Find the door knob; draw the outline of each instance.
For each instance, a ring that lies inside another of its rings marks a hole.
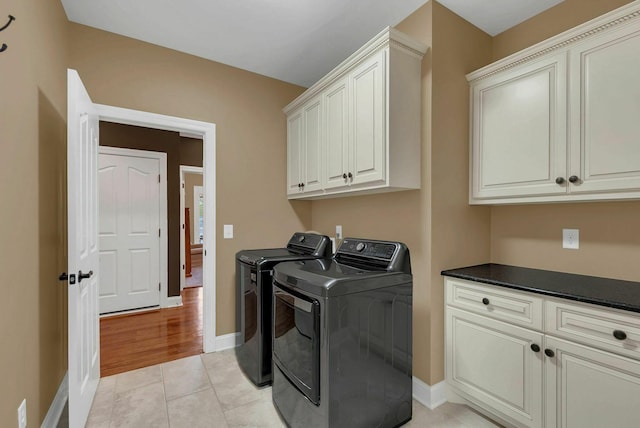
[[[68,274],[65,272],[64,272],[60,274],[58,278],[59,281],[67,281],[68,279]]]
[[[555,181],[558,185],[560,185],[564,183],[565,181],[566,180],[562,177],[557,177]]]
[[[353,176],[351,172],[348,173],[348,177],[349,179],[353,178]]]
[[[538,351],[539,353],[540,349],[539,345],[538,345],[534,343],[535,344],[531,344],[530,347],[532,351],[537,353]]]
[[[347,174],[345,173],[343,173],[342,177],[344,178],[342,179],[347,179]]]
[[[554,357],[555,355],[554,351],[552,350],[547,348],[544,352],[546,356],[550,357]]]
[[[579,181],[579,177],[574,175],[573,175],[569,177],[569,182],[574,183],[575,183]]]
[[[489,299],[485,297],[485,298],[482,299],[482,303],[485,305],[489,305],[490,303]]]
[[[88,279],[93,275],[93,271],[91,269],[88,273],[84,273],[80,270],[78,273],[78,283],[79,283],[84,279]]]

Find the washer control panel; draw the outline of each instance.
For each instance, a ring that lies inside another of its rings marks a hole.
[[[391,260],[397,248],[397,244],[388,242],[345,238],[337,252],[337,254],[357,255],[366,258]]]

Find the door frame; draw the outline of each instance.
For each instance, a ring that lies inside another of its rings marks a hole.
[[[203,175],[204,173],[203,167],[190,166],[186,165],[180,165],[179,170],[179,181],[181,185],[180,194],[180,248],[180,289],[183,290],[186,282],[186,272],[184,267],[186,262],[185,252],[186,248],[185,234],[181,226],[185,224],[185,213],[184,213],[186,205],[185,195],[186,189],[182,186],[184,183],[184,173],[200,174]],[[206,197],[205,199],[205,209],[206,207]]]
[[[138,126],[184,133],[201,137],[203,141],[203,182],[205,193],[205,212],[204,223],[205,237],[203,245],[203,352],[208,353],[216,351],[216,187],[216,125],[212,123],[123,108],[99,104],[95,104],[99,117],[101,121]]]
[[[160,286],[160,296],[159,303],[160,307],[178,306],[182,304],[181,296],[168,297],[168,218],[167,195],[167,154],[163,152],[150,151],[107,146],[98,146],[98,155],[104,154],[128,157],[133,157],[155,159],[159,161],[160,184],[159,189],[159,223],[160,231],[159,262],[160,270],[159,274]]]

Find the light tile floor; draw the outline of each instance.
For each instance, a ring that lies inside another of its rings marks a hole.
[[[248,427],[254,428],[286,427],[272,404],[270,387],[256,388],[244,375],[238,366],[233,349],[210,354],[203,354],[107,377],[101,379],[88,420],[87,427],[92,428],[148,427],[159,428],[163,427],[182,428],[213,427],[217,428]],[[432,411],[413,400],[413,419],[404,427],[473,428],[496,427],[496,424],[463,405],[447,403]]]

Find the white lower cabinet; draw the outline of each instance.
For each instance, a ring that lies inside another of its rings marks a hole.
[[[530,348],[533,343],[540,347],[544,336],[540,333],[453,308],[447,310],[446,356],[447,366],[446,374],[449,385],[455,387],[460,394],[506,416],[523,426],[542,427],[542,372],[543,360],[538,352],[533,352]]]
[[[546,427],[571,428],[600,428],[604,427],[631,428],[640,426],[640,361],[610,353],[549,336],[545,340],[545,350],[553,352],[554,357],[545,357],[545,377]]]
[[[459,279],[445,278],[446,307],[445,312],[445,359],[448,394],[451,401],[465,401],[508,426],[561,428],[640,427],[640,361],[636,354],[640,348],[640,338],[637,334],[640,323],[640,316],[634,313],[507,289]],[[530,320],[545,319],[544,325],[533,321],[530,328],[521,327]],[[506,307],[524,316],[506,316]]]

